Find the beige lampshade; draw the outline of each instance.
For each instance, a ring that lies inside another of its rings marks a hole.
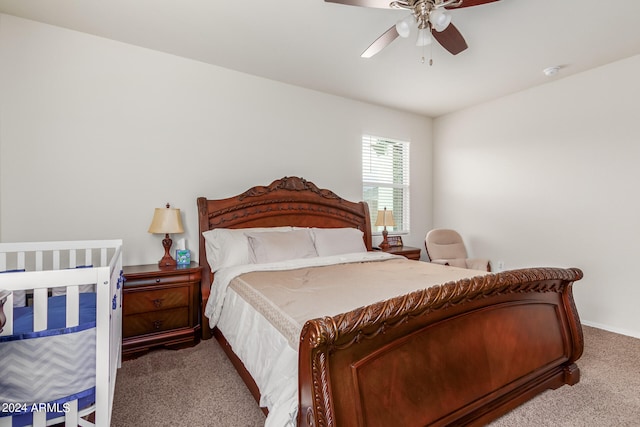
[[[183,226],[181,221],[180,210],[173,208],[167,207],[165,208],[156,208],[154,214],[151,225],[148,230],[149,233],[166,234],[183,233],[184,231]]]
[[[387,226],[391,227],[396,225],[395,224],[393,217],[393,211],[385,209],[383,210],[378,210],[377,218],[375,224],[373,225],[378,226]]]

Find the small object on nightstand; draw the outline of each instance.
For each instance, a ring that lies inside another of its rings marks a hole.
[[[186,266],[190,264],[191,263],[190,254],[190,250],[184,249],[179,249],[177,250],[176,251],[176,257],[177,265],[180,266]]]
[[[388,236],[388,241],[389,247],[402,247],[403,245],[402,239],[401,236]]]
[[[380,248],[385,252],[396,255],[400,255],[405,257],[411,260],[420,260],[421,249],[416,247],[406,246],[391,246],[385,249]]]

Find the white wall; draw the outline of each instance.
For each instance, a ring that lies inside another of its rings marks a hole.
[[[16,241],[124,238],[126,265],[158,262],[162,255],[161,236],[147,234],[154,208],[168,203],[182,210],[187,234],[174,236],[174,240],[185,237],[197,260],[197,197],[220,198],[236,195],[254,185],[262,185],[284,176],[299,175],[350,200],[361,200],[361,135],[365,133],[411,141],[412,234],[404,238],[406,244],[421,245],[425,232],[431,227],[431,119],[295,87],[190,60],[10,16],[0,14],[0,240]]]
[[[196,196],[227,197],[286,175],[300,175],[348,199],[360,199],[360,135],[366,133],[411,141],[412,235],[404,237],[405,243],[421,247],[424,234],[432,225],[455,227],[462,232],[473,255],[487,255],[511,268],[539,265],[576,266],[583,269],[586,277],[575,286],[576,301],[585,323],[640,337],[640,315],[635,314],[640,289],[632,269],[639,251],[640,206],[635,186],[640,177],[636,164],[640,156],[639,84],[640,57],[635,57],[434,120],[434,194],[431,185],[431,119],[298,88],[185,59],[5,15],[0,15],[0,241],[124,238],[126,264],[154,263],[162,256],[161,237],[146,233],[154,208],[169,202],[183,211],[186,229],[188,247],[197,252]]]
[[[506,269],[533,266],[574,266],[582,269],[585,276],[573,289],[583,323],[640,337],[640,283],[635,268],[640,252],[640,203],[637,186],[640,181],[640,84],[640,55],[603,67],[552,82],[539,87],[436,119],[434,123],[434,226],[458,228],[465,237],[472,254],[490,257],[495,264],[502,259]]]

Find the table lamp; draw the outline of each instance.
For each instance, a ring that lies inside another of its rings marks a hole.
[[[396,226],[393,217],[393,212],[385,207],[384,210],[378,210],[377,218],[374,226],[383,226],[384,228],[382,232],[383,240],[378,246],[379,248],[384,250],[389,248],[389,244],[387,238],[388,233],[386,227],[389,226]]]
[[[154,214],[151,225],[148,230],[149,233],[160,234],[165,234],[165,238],[162,241],[165,253],[161,260],[158,263],[160,267],[167,267],[176,266],[177,264],[176,260],[170,256],[170,249],[172,245],[172,240],[168,234],[182,233],[184,232],[179,209],[171,208],[169,203],[167,203],[166,208],[156,208]]]

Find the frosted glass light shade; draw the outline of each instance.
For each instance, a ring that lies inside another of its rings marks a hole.
[[[415,22],[413,15],[409,15],[396,23],[396,31],[398,32],[399,36],[403,38],[407,38],[410,34],[411,29],[411,25]]]
[[[451,15],[447,13],[441,9],[435,9],[430,12],[429,16],[429,20],[436,31],[441,32],[447,28],[451,21]]]
[[[417,36],[416,46],[420,47],[429,45],[432,43],[430,31],[427,27],[418,31],[418,38]]]

